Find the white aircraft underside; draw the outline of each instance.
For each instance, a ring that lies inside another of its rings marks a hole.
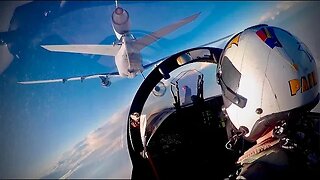
[[[186,24],[189,23],[198,17],[200,13],[197,13],[172,24],[162,28],[150,34],[145,36],[138,39],[135,39],[133,35],[129,31],[129,25],[130,25],[128,12],[124,9],[120,7],[116,7],[116,8],[112,14],[112,24],[114,32],[119,40],[113,45],[96,45],[90,44],[68,45],[42,45],[42,47],[50,51],[58,52],[79,53],[87,54],[100,55],[115,56],[115,62],[118,72],[103,73],[99,73],[91,75],[87,75],[76,77],[65,78],[48,80],[26,81],[17,83],[24,84],[51,83],[54,82],[63,82],[75,80],[79,80],[83,81],[85,79],[100,78],[104,81],[103,77],[109,80],[109,77],[120,76],[120,77],[133,78],[139,73],[143,73],[144,69],[153,65],[160,62],[161,60],[148,64],[144,66],[142,63],[142,59],[140,51],[145,47],[153,43],[162,37],[172,32]]]

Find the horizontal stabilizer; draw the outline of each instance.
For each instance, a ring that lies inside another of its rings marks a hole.
[[[175,23],[164,27],[148,35],[146,35],[136,41],[135,47],[139,50],[140,50],[158,40],[162,37],[172,32],[186,24],[189,23],[195,19],[201,14],[199,13],[197,13],[193,15],[183,19],[178,22]]]
[[[114,72],[112,73],[105,73],[95,74],[83,76],[72,77],[57,79],[44,80],[26,81],[17,82],[17,83],[22,84],[33,84],[50,83],[60,82],[64,83],[68,81],[75,81],[80,80],[81,82],[87,79],[91,79],[105,77],[111,78],[114,77],[120,77],[119,73],[118,72]]]
[[[121,46],[122,45],[43,45],[40,47],[42,47],[50,51],[59,52],[81,53],[85,54],[102,55],[115,56],[118,52]]]

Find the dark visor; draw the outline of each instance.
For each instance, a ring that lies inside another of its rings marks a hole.
[[[246,104],[247,100],[247,99],[237,93],[241,76],[241,74],[234,66],[229,59],[225,56],[222,60],[222,61],[218,70],[218,74],[217,76],[222,89],[222,93],[224,101],[224,105],[226,108],[230,106],[233,103],[242,108],[244,108]]]

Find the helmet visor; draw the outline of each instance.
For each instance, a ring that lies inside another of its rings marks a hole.
[[[224,105],[227,109],[232,103],[242,108],[244,108],[246,104],[247,100],[247,99],[237,93],[241,76],[241,74],[234,66],[231,62],[228,57],[225,56],[222,60],[218,72],[218,80],[221,86],[223,98],[224,100]]]

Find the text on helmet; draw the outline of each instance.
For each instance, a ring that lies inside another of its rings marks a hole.
[[[301,89],[301,93],[303,93],[307,91],[317,85],[317,77],[314,75],[316,74],[313,70],[312,72],[306,75],[301,77],[299,81],[299,79],[294,79],[287,81],[289,82],[289,86],[291,94],[291,96],[295,96],[300,89]]]

